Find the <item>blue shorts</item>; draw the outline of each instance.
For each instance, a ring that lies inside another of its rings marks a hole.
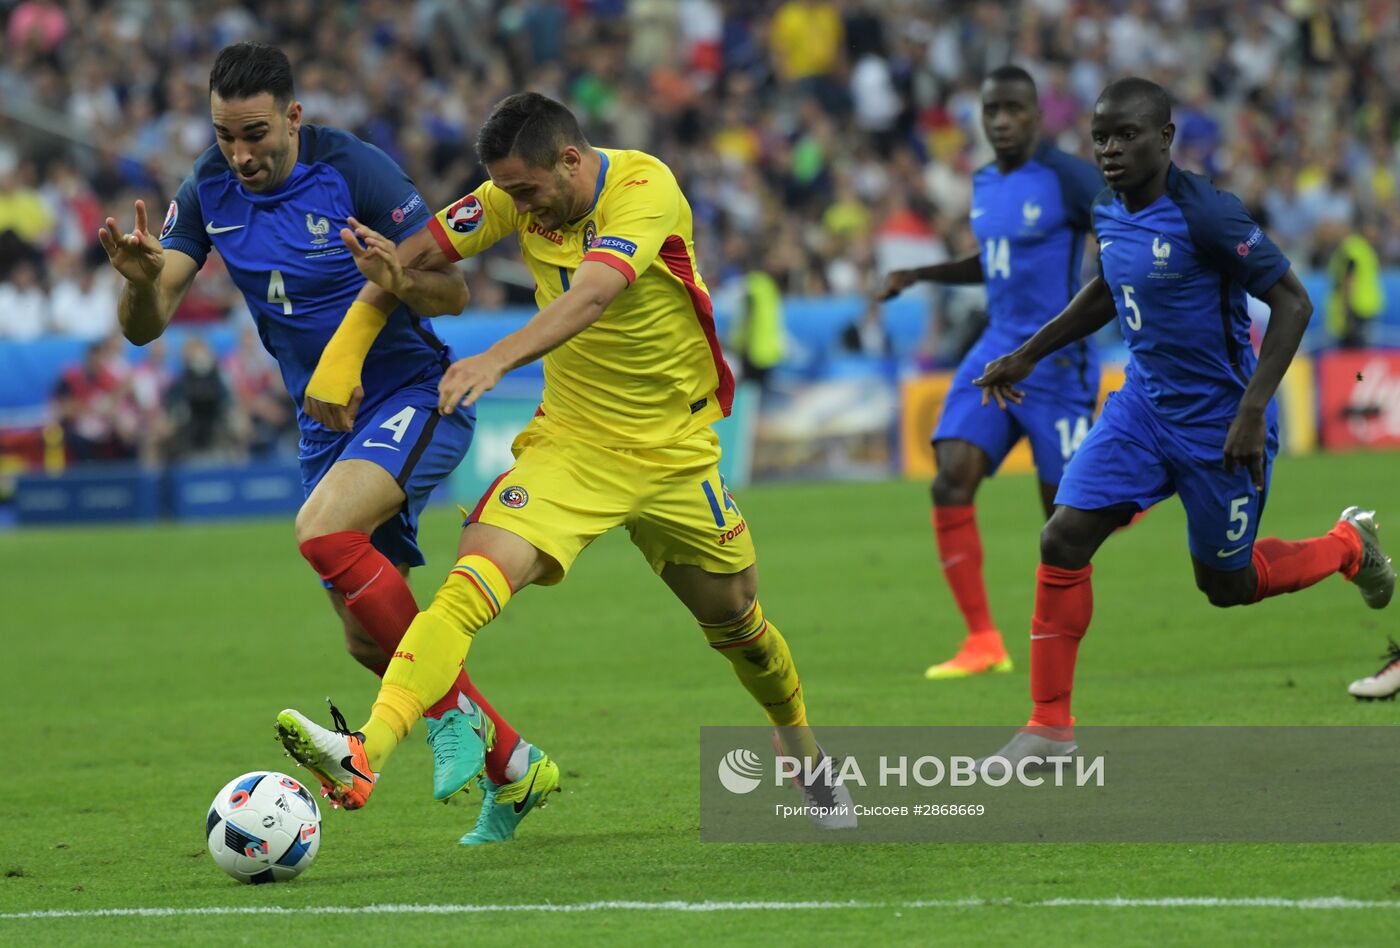
[[[1082,372],[1047,363],[1038,366],[1023,388],[1025,397],[1020,405],[1009,404],[1004,411],[992,400],[982,406],[982,390],[971,382],[982,374],[988,362],[1010,351],[1002,341],[983,337],[963,359],[950,388],[931,441],[962,440],[980,447],[992,461],[988,474],[993,475],[1023,434],[1028,438],[1040,482],[1059,484],[1066,464],[1090,428],[1097,399],[1099,375],[1096,362]]]
[[[418,517],[435,487],[460,463],[471,443],[475,424],[475,409],[459,410],[445,417],[438,413],[438,385],[436,380],[397,391],[378,407],[372,415],[358,417],[355,430],[329,441],[300,440],[300,462],[306,498],[335,463],[353,458],[371,461],[393,475],[407,497],[398,514],[379,526],[371,536],[372,544],[394,564],[418,566],[426,562],[416,540]]]
[[[1223,451],[1228,425],[1190,426],[1170,424],[1161,420],[1145,397],[1128,388],[1111,394],[1100,416],[1066,470],[1055,500],[1056,504],[1087,510],[1129,505],[1144,510],[1175,493],[1179,495],[1187,516],[1190,555],[1210,569],[1233,572],[1249,565],[1278,445],[1276,411],[1270,407],[1265,469],[1265,491],[1257,491],[1247,470],[1224,471]]]

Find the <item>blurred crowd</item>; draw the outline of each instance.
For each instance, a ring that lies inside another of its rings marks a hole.
[[[81,361],[63,372],[53,392],[54,420],[62,434],[68,460],[76,463],[136,461],[153,467],[173,463],[222,463],[267,459],[296,452],[295,419],[275,364],[265,352],[251,326],[241,334],[237,348],[219,361],[203,334],[186,334],[179,346],[178,359],[171,359],[165,340],[153,341],[134,362],[120,336],[115,334],[89,344]]]
[[[740,285],[759,269],[788,294],[868,293],[884,271],[969,252],[969,173],[991,157],[979,130],[979,82],[986,71],[1008,61],[1026,66],[1040,83],[1045,134],[1067,150],[1087,155],[1086,116],[1104,83],[1125,73],[1153,77],[1176,96],[1177,161],[1235,190],[1301,267],[1323,267],[1347,235],[1363,238],[1383,266],[1400,263],[1397,135],[1400,130],[1400,9],[1385,0],[1026,0],[1016,2],[929,0],[367,0],[330,5],[298,0],[193,3],[182,0],[0,0],[0,339],[61,332],[100,340],[113,329],[115,287],[93,235],[108,212],[129,227],[133,197],[145,197],[155,219],[212,136],[207,109],[207,71],[218,48],[246,37],[276,42],[289,52],[307,121],[343,125],[399,159],[433,207],[445,204],[483,180],[471,142],[494,101],[519,88],[537,89],[569,103],[596,144],[650,150],[674,167],[694,208],[700,261],[713,291]],[[502,246],[467,266],[477,306],[527,303],[533,286],[513,246]],[[176,321],[246,319],[239,297],[212,257]]]

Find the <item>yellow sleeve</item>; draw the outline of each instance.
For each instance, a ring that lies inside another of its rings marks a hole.
[[[593,238],[582,260],[605,263],[622,273],[630,284],[653,263],[668,238],[677,235],[682,195],[674,176],[660,164],[649,169],[645,179],[636,179],[606,192],[598,209],[598,234]]]
[[[519,218],[511,198],[487,180],[474,191],[438,212],[428,223],[428,228],[449,260],[456,261],[472,256],[488,248],[501,239],[517,230]]]

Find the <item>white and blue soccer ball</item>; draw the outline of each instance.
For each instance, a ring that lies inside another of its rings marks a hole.
[[[315,859],[319,849],[321,829],[320,811],[314,796],[300,781],[279,772],[256,771],[242,775],[229,782],[213,800],[206,819],[207,844],[215,863],[237,881],[252,884],[289,881],[307,869]]]

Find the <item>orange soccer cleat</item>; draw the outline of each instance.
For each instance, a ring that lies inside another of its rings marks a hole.
[[[334,806],[343,806],[346,810],[363,808],[373,790],[377,776],[370,766],[362,734],[349,731],[344,718],[332,703],[331,710],[335,729],[326,729],[316,724],[297,711],[288,709],[278,714],[276,725],[278,738],[290,756],[316,776],[321,783],[323,796],[330,798]]]
[[[923,676],[928,680],[962,678],[985,673],[1005,673],[1013,670],[1013,663],[1005,651],[1000,635],[994,632],[974,636],[969,635],[958,652],[952,659],[929,667]]]

